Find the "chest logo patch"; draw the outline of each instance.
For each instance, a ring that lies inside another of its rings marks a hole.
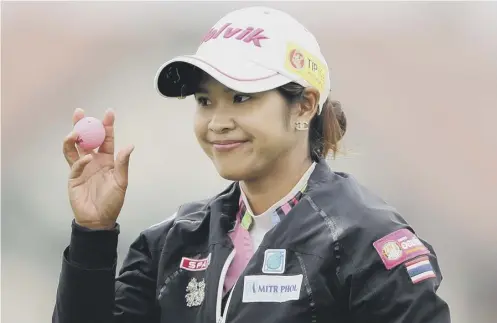
[[[196,278],[192,278],[188,284],[186,288],[186,292],[187,292],[185,296],[186,301],[186,305],[189,307],[193,307],[200,306],[202,303],[205,297],[205,282],[202,278],[202,280],[198,282]]]
[[[268,274],[283,274],[285,270],[286,258],[286,249],[266,249],[264,256],[264,260],[262,270],[263,273]]]
[[[180,265],[180,269],[181,268],[188,271],[202,271],[206,270],[210,262],[211,255],[209,254],[210,255],[206,258],[200,259],[195,259],[186,257],[182,257]]]

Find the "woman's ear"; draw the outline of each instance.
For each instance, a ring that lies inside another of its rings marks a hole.
[[[302,100],[299,105],[298,117],[304,121],[310,122],[314,116],[318,113],[318,109],[320,94],[318,90],[312,87],[307,87],[303,93]]]

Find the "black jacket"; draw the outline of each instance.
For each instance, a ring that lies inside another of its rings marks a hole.
[[[359,184],[348,174],[332,172],[323,160],[318,163],[309,181],[307,191],[300,201],[281,222],[266,234],[260,246],[232,290],[231,299],[222,296],[222,278],[233,256],[233,244],[226,233],[232,228],[240,194],[236,182],[211,200],[187,204],[178,209],[177,216],[145,230],[132,244],[119,275],[115,278],[119,227],[106,231],[90,231],[73,224],[70,246],[64,251],[62,268],[52,322],[61,323],[291,323],[317,322],[340,323],[449,323],[450,319],[448,306],[436,293],[442,277],[434,250],[425,240],[414,238],[417,243],[403,241],[407,249],[398,248],[405,236],[387,247],[384,240],[378,247],[376,241],[404,228],[413,235],[413,230],[395,210]],[[419,262],[420,257],[427,257],[424,263],[431,268],[434,276],[416,283],[405,262]],[[275,262],[269,264],[267,248],[286,253]],[[204,260],[198,262],[190,261],[197,270],[186,270],[184,257]],[[425,256],[404,257],[413,250],[424,251]],[[276,268],[283,265],[281,272],[267,272],[268,268]],[[388,255],[391,259],[390,263],[383,261]]]

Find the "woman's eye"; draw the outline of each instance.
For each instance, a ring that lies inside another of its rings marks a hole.
[[[197,97],[196,99],[199,105],[203,106],[207,106],[211,104],[210,100],[204,97]]]
[[[242,103],[252,98],[248,95],[244,95],[238,94],[240,95],[235,95],[233,100],[235,104],[236,103]]]

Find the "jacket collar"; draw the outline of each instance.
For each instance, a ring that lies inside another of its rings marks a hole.
[[[212,216],[214,221],[211,221],[210,228],[212,234],[219,237],[219,234],[225,236],[227,232],[231,230],[236,222],[236,215],[238,210],[241,191],[237,182],[233,182],[222,192],[212,199],[209,204],[211,216]],[[326,183],[332,179],[332,173],[330,168],[325,159],[321,159],[316,165],[309,179],[306,194],[311,195],[318,194],[324,187]]]

